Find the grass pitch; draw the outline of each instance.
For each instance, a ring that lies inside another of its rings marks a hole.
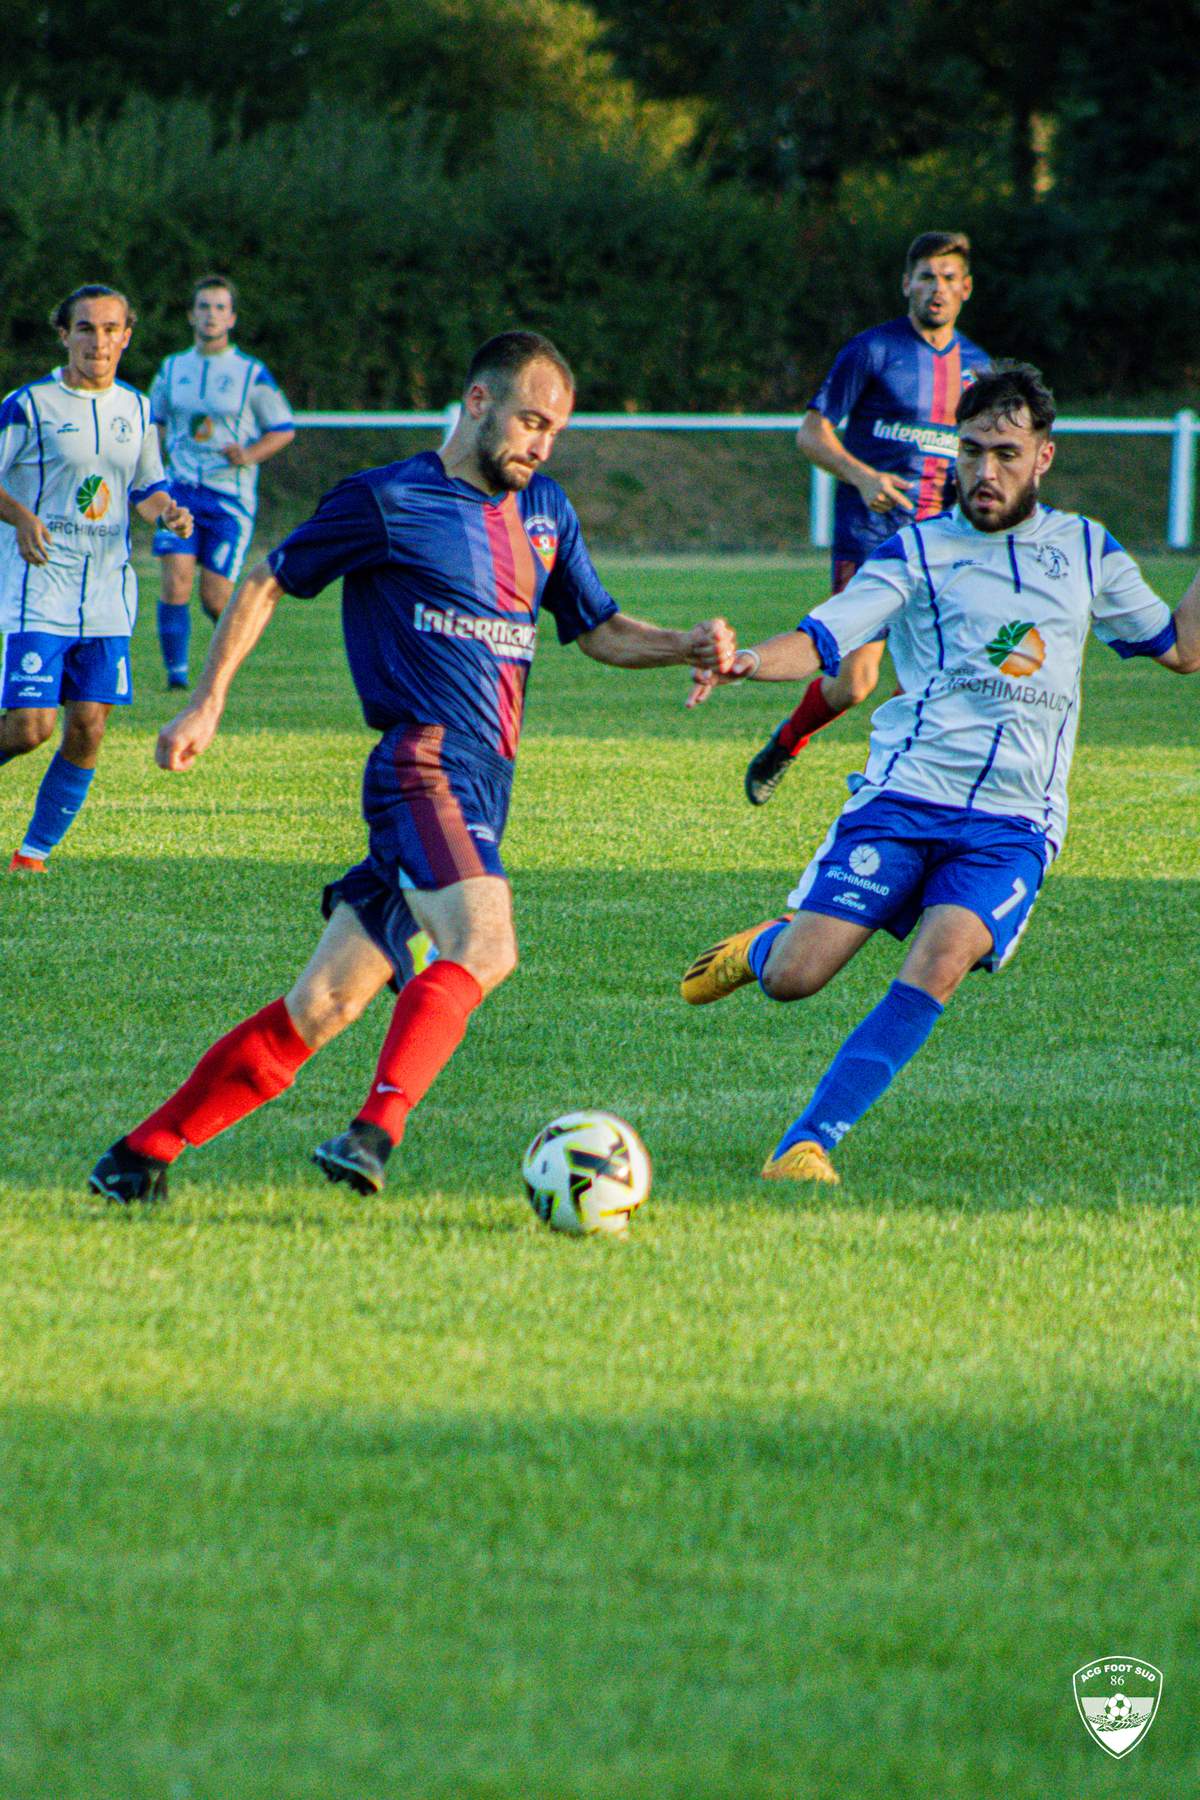
[[[4,1144],[0,1228],[0,1794],[7,1800],[918,1800],[1173,1800],[1196,1791],[1197,1143],[1194,1121],[1199,686],[1092,648],[1070,839],[1011,970],[967,983],[927,1048],[841,1149],[842,1189],[782,1192],[756,1178],[764,1152],[900,960],[891,940],[871,944],[833,988],[807,1004],[773,1008],[752,991],[700,1013],[677,1001],[679,970],[711,938],[774,910],[825,830],[865,745],[865,714],[823,733],[767,809],[752,813],[740,795],[744,761],[786,706],[785,690],[753,687],[685,716],[683,673],[617,674],[546,642],[535,670],[508,847],[524,958],[413,1121],[386,1195],[367,1204],[325,1184],[305,1156],[360,1104],[387,1016],[384,1002],[304,1071],[290,1094],[179,1165],[168,1209],[124,1213],[83,1195],[96,1153],[176,1084],[217,1032],[283,990],[317,938],[320,886],[361,852],[356,787],[370,739],[358,722],[331,601],[286,603],[237,685],[222,735],[193,776],[169,778],[152,768],[151,737],[164,712],[147,582],[135,708],[115,718],[91,802],[45,879],[0,887]],[[520,1149],[546,1118],[583,1103],[627,1114],[655,1157],[655,1191],[626,1243],[561,1241],[538,1225],[519,1191]],[[793,620],[824,591],[817,564],[801,569],[612,567],[611,584],[628,608],[673,623],[725,610],[747,642]],[[1113,1763],[1086,1737],[1071,1698],[1072,1671],[1115,1651],[1147,1658],[1166,1673],[1160,1717],[1127,1762]],[[0,842],[18,842],[47,752],[0,771]],[[1151,571],[1174,599],[1189,571],[1165,560]]]

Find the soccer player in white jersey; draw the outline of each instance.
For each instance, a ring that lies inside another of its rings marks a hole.
[[[99,283],[76,288],[50,315],[67,355],[65,365],[10,394],[0,403],[0,623],[4,644],[0,724],[0,766],[35,749],[53,735],[60,703],[66,711],[62,743],[43,776],[29,826],[9,872],[44,872],[47,856],[63,837],[87,798],[112,705],[128,705],[132,697],[129,648],[137,607],[137,581],[130,559],[130,511],[185,537],[193,529],[190,513],[171,498],[146,397],[116,377],[136,319],[124,295]]]
[[[230,342],[237,317],[237,292],[227,276],[208,275],[194,285],[188,312],[194,347],[165,359],[150,389],[151,415],[161,432],[169,466],[172,493],[193,515],[196,529],[183,543],[157,533],[152,549],[162,560],[162,589],[158,612],[159,639],[170,688],[187,688],[191,622],[190,599],[198,563],[201,605],[215,623],[232,595],[254,529],[259,467],[291,443],[295,434],[289,405],[266,366]]]
[[[1013,362],[982,374],[958,401],[957,507],[935,519],[909,525],[877,548],[843,592],[815,608],[798,627],[739,654],[729,674],[697,673],[690,706],[730,680],[799,680],[821,668],[834,675],[843,657],[886,634],[903,690],[875,711],[866,773],[788,900],[796,913],[729,936],[696,959],[683,978],[683,998],[696,1005],[714,1001],[755,980],[773,1000],[804,999],[826,986],[880,926],[901,940],[918,926],[896,982],[841,1047],[804,1110],[785,1131],[761,1172],[768,1177],[837,1182],[829,1154],[923,1044],[963,977],[973,968],[999,969],[1015,951],[1047,867],[1062,845],[1067,819],[1067,777],[1078,722],[1082,660],[1089,629],[1122,657],[1147,656],[1177,673],[1200,669],[1200,575],[1173,616],[1102,524],[1038,504],[1038,485],[1052,463],[1054,403],[1036,368]]]

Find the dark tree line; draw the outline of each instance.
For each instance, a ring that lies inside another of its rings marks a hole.
[[[46,353],[45,305],[77,277],[126,281],[144,309],[139,353],[149,358],[179,335],[179,293],[193,273],[212,264],[234,267],[255,314],[255,336],[291,374],[297,397],[321,404],[439,404],[472,338],[517,318],[557,331],[581,367],[590,405],[794,406],[844,335],[899,308],[897,269],[907,237],[933,224],[967,228],[977,244],[978,289],[967,324],[988,346],[1040,359],[1065,396],[1187,390],[1200,368],[1190,297],[1200,273],[1200,0],[1091,0],[1088,8],[998,0],[984,11],[961,0],[742,0],[444,0],[226,0],[201,12],[130,0],[117,11],[94,0],[0,1],[0,78],[11,96],[0,122],[0,379],[13,379]],[[312,342],[313,318],[331,321],[323,343]]]

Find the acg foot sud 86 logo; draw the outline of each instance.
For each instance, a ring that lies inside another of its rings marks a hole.
[[[1162,1672],[1144,1660],[1130,1655],[1111,1655],[1085,1665],[1072,1676],[1076,1705],[1087,1731],[1108,1754],[1119,1759],[1132,1750],[1148,1730],[1157,1712],[1163,1685]]]

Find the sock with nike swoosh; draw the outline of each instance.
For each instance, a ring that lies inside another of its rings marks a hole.
[[[355,1122],[372,1124],[382,1129],[394,1145],[402,1135],[409,1111],[420,1101],[462,1041],[471,1013],[484,997],[477,979],[462,965],[439,959],[406,984],[399,995],[379,1058],[371,1091]]]

